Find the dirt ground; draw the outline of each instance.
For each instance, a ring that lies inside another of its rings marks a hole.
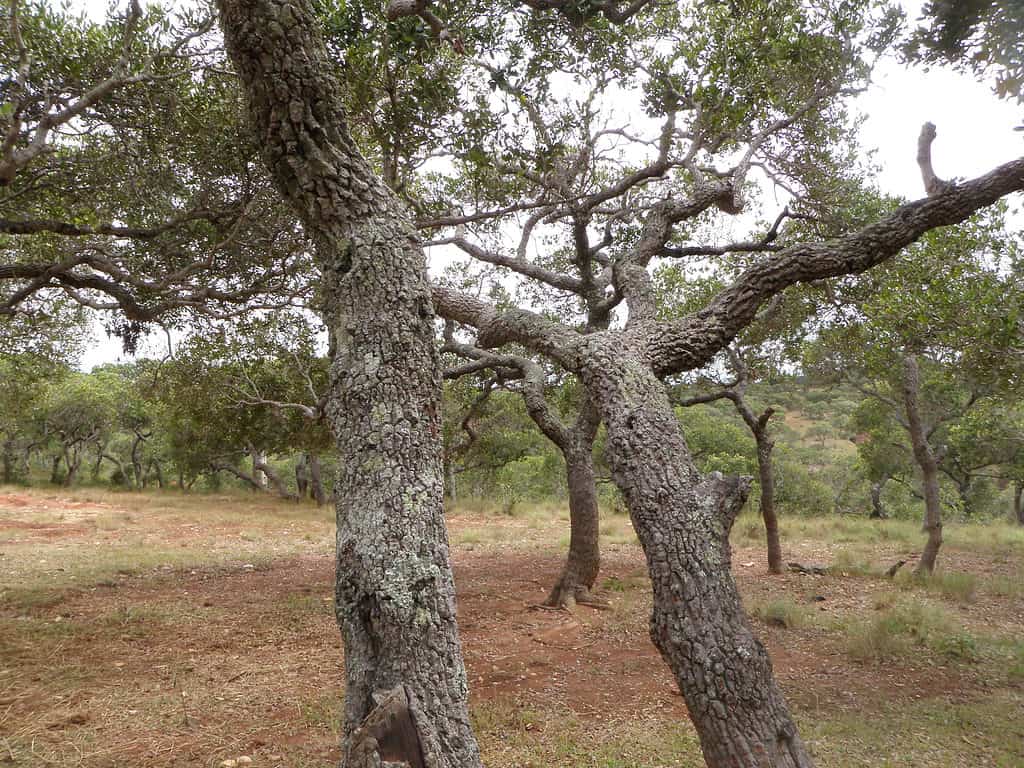
[[[343,651],[332,613],[332,523],[323,511],[267,506],[255,514],[246,500],[213,498],[161,504],[127,495],[95,499],[0,491],[0,766],[213,766],[250,757],[254,766],[331,766],[337,764]],[[563,520],[508,517],[456,511],[449,516],[462,633],[474,712],[487,765],[538,765],[649,766],[702,764],[685,706],[647,634],[649,593],[642,553],[621,519],[606,533],[600,584],[612,610],[579,609],[573,614],[537,608],[561,567]],[[913,588],[898,589],[885,579],[853,574],[766,576],[761,547],[745,536],[734,547],[734,572],[748,607],[783,598],[804,616],[795,628],[755,620],[779,679],[822,765],[1024,765],[1024,681],[1007,672],[1007,657],[983,649],[969,662],[922,648],[884,663],[856,660],[847,652],[845,628],[854,616],[868,619],[895,599],[918,599]],[[1022,573],[1018,549],[974,551],[947,547],[945,567],[1012,586],[943,603],[968,637],[1019,638],[1024,627],[1024,591],[1011,588]],[[795,536],[786,540],[787,558],[806,563],[834,563],[836,546],[815,538]],[[933,718],[945,718],[935,741],[915,753],[933,757],[919,764],[900,751],[901,727],[926,738]],[[872,559],[886,565],[915,554],[904,541],[871,544]],[[1004,736],[976,728],[993,703],[1007,715],[990,728],[1012,730]],[[927,751],[954,743],[956,755]],[[881,729],[880,745],[869,739]]]

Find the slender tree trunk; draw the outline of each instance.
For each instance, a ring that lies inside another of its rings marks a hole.
[[[15,461],[14,446],[13,441],[5,441],[3,444],[3,484],[10,484],[14,482],[14,465]]]
[[[560,576],[545,602],[545,605],[563,607],[571,610],[576,603],[604,607],[605,603],[591,594],[600,569],[599,518],[591,442],[565,453],[570,515],[570,545],[566,561]]]
[[[445,482],[444,485],[445,495],[447,499],[454,503],[458,501],[457,482],[457,475],[455,471],[455,461],[446,457],[444,461]]]
[[[957,492],[961,502],[962,513],[965,518],[969,519],[973,517],[974,513],[974,503],[972,494],[974,487],[974,479],[970,474],[965,474],[963,480],[956,480]]]
[[[1013,509],[1015,518],[1018,524],[1024,526],[1024,480],[1016,480],[1014,484]]]
[[[250,453],[252,464],[252,472],[253,482],[255,486],[261,489],[266,489],[268,484],[268,476],[261,467],[266,466],[266,453],[255,449],[250,449]]]
[[[920,372],[917,357],[909,353],[904,359],[903,392],[907,423],[915,460],[921,470],[925,507],[924,531],[929,535],[916,570],[920,574],[930,574],[934,569],[937,555],[942,543],[942,528],[938,462],[928,440],[927,432],[922,419],[919,400],[920,392]]]
[[[775,442],[768,437],[764,429],[755,433],[761,494],[759,503],[760,511],[765,526],[767,551],[768,569],[771,574],[783,574],[783,560],[777,515],[774,502],[775,488],[772,454]]]
[[[106,445],[98,447],[96,460],[92,468],[91,474],[91,478],[94,482],[98,481],[102,466],[102,463],[104,459],[104,453]]]
[[[140,452],[141,447],[146,439],[140,434],[136,433],[131,450],[131,464],[135,487],[141,489],[145,489],[145,480]]]
[[[81,461],[80,453],[78,447],[69,451],[65,449],[65,463],[67,467],[67,473],[63,479],[62,485],[69,488],[73,483],[78,471]]]
[[[295,465],[295,473],[297,492],[300,498],[306,498],[309,488],[306,454],[300,454]]]
[[[881,496],[884,486],[888,480],[888,477],[884,477],[876,482],[872,483],[870,492],[872,509],[870,516],[871,519],[885,519],[888,517],[884,508]]]
[[[699,735],[706,763],[713,768],[806,768],[812,764],[775,680],[767,653],[747,622],[731,571],[729,532],[749,490],[749,481],[713,474],[701,478],[694,464],[663,386],[643,360],[614,344],[591,343],[583,356],[581,375],[608,431],[606,453],[615,483],[623,493],[646,556],[654,593],[650,631],[652,640],[674,673]]]
[[[440,361],[434,338],[434,318],[424,254],[404,206],[376,176],[353,143],[343,110],[345,99],[308,0],[218,0],[228,50],[247,93],[251,116],[268,167],[280,191],[296,210],[315,245],[323,280],[323,312],[334,350],[325,413],[338,447],[336,615],[345,644],[346,692],[343,756],[347,768],[399,763],[428,768],[476,768],[481,763],[467,708],[468,689],[456,621],[455,596],[443,510]],[[395,746],[396,732],[380,716],[399,706],[392,723],[402,722],[414,737]]]
[[[54,485],[57,485],[61,484],[60,466],[62,459],[62,455],[59,454],[52,457],[50,482]]]
[[[311,496],[316,502],[318,507],[327,504],[328,498],[322,480],[322,472],[319,457],[314,454],[309,454],[310,483],[310,492]]]
[[[164,487],[164,479],[161,464],[157,459],[151,459],[148,467],[154,471],[158,486],[161,491]]]

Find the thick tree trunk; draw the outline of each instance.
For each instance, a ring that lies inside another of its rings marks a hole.
[[[582,376],[608,430],[606,453],[614,480],[623,493],[648,563],[654,594],[650,631],[652,639],[673,672],[699,734],[706,763],[713,768],[805,768],[812,765],[774,678],[768,655],[746,620],[730,567],[729,531],[749,491],[749,480],[712,475],[702,478],[696,469],[663,386],[644,361],[610,344],[591,343],[582,358]]]
[[[942,542],[942,528],[938,462],[928,440],[928,435],[922,419],[919,400],[920,390],[920,369],[915,355],[909,354],[904,358],[903,391],[908,430],[916,462],[921,470],[925,507],[924,529],[928,535],[926,545],[916,569],[917,574],[930,574],[934,569],[938,552]]]
[[[1018,524],[1024,526],[1024,481],[1017,479],[1014,483],[1013,510],[1015,518]]]
[[[783,560],[777,516],[774,502],[775,488],[772,455],[774,443],[767,435],[765,429],[755,433],[761,494],[759,503],[760,511],[765,526],[767,551],[768,569],[771,574],[783,574]]]
[[[605,603],[591,594],[598,575],[600,566],[599,517],[592,453],[592,442],[565,453],[570,515],[570,544],[566,562],[559,578],[545,601],[546,605],[566,608],[571,610],[576,603],[604,607]]]
[[[309,488],[306,454],[300,454],[295,465],[295,473],[297,492],[300,498],[306,498]]]
[[[310,490],[311,496],[316,502],[318,506],[322,506],[327,503],[328,499],[322,480],[322,472],[319,457],[314,454],[309,454],[310,483]]]
[[[336,613],[345,644],[346,694],[343,755],[348,768],[362,768],[400,762],[427,768],[475,768],[481,761],[468,714],[467,682],[456,623],[455,596],[443,510],[440,361],[434,340],[434,317],[422,248],[404,207],[377,177],[355,147],[342,110],[345,98],[307,0],[218,0],[227,47],[247,92],[252,120],[268,166],[280,190],[301,217],[315,248],[323,277],[323,311],[335,351],[325,412],[338,447]],[[417,738],[401,739],[387,723],[400,722]],[[380,720],[395,702],[405,717]]]

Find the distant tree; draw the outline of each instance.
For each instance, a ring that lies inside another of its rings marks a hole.
[[[1020,318],[1007,308],[1020,306],[1022,298],[1017,281],[1007,278],[1006,265],[1015,259],[1016,241],[1003,227],[1001,212],[997,211],[956,228],[932,232],[878,273],[837,286],[832,294],[837,314],[812,348],[809,364],[825,375],[838,373],[887,408],[889,417],[903,429],[922,479],[928,541],[918,566],[919,572],[931,572],[943,537],[939,477],[944,462],[949,461],[948,432],[978,404],[1000,396],[1016,386],[1024,361],[1019,353]],[[882,465],[891,460],[883,449],[874,458]],[[879,480],[886,470],[877,465]]]

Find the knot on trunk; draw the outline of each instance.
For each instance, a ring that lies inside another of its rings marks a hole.
[[[721,521],[724,540],[728,540],[731,529],[748,496],[751,485],[752,478],[747,476],[726,476],[719,472],[712,472],[703,479],[698,487],[698,495],[704,499],[703,504],[708,505]]]
[[[373,693],[375,705],[363,722],[352,734],[346,765],[350,768],[441,768],[438,744],[434,731],[427,718],[417,704],[414,696],[405,685],[400,684],[391,690]]]
[[[426,9],[427,4],[425,0],[390,0],[386,8],[386,16],[389,21],[394,21],[400,18],[409,16],[418,15]]]

